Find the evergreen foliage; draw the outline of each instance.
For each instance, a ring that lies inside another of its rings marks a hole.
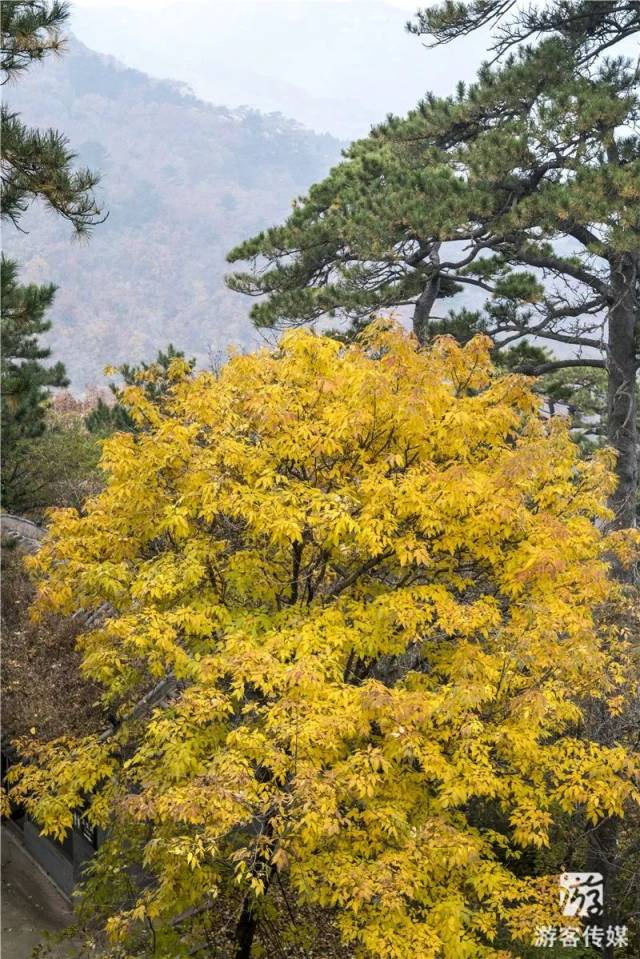
[[[1,392],[2,398],[2,505],[12,507],[24,500],[24,491],[20,487],[22,470],[20,444],[41,435],[45,428],[45,417],[50,388],[68,384],[63,364],[46,366],[42,363],[52,352],[38,341],[52,326],[44,317],[56,294],[54,285],[18,285],[16,262],[2,257],[1,337],[2,341]],[[39,199],[55,212],[71,223],[76,233],[84,233],[101,218],[101,212],[92,191],[99,179],[90,170],[75,170],[66,139],[55,130],[40,131],[28,128],[3,102],[0,115],[1,215],[19,229],[21,217],[32,202]],[[2,71],[5,84],[32,64],[61,47],[59,30],[68,16],[68,7],[65,3],[25,1],[3,3],[0,18],[2,33]]]
[[[1,193],[3,216],[19,228],[21,217],[34,199],[39,198],[56,213],[70,222],[77,233],[85,233],[95,224],[103,221],[100,208],[92,192],[98,181],[98,176],[89,169],[74,169],[75,154],[69,150],[67,138],[54,129],[39,131],[28,127],[3,103],[0,114],[2,170]]]
[[[640,246],[640,181],[638,76],[636,66],[622,57],[602,58],[603,50],[614,54],[617,41],[640,30],[640,11],[636,3],[591,4],[555,2],[522,17],[511,3],[480,3],[447,5],[438,22],[459,25],[513,9],[516,20],[508,37],[542,36],[535,45],[502,44],[498,64],[482,66],[476,82],[446,99],[429,96],[405,118],[392,117],[345,152],[345,159],[298,203],[287,221],[233,248],[228,259],[249,261],[251,270],[232,273],[228,281],[231,288],[261,299],[250,311],[257,326],[270,327],[312,322],[328,314],[361,324],[382,307],[411,308],[415,334],[423,344],[441,329],[452,329],[464,341],[480,330],[488,332],[502,349],[528,336],[574,347],[575,354],[522,365],[532,375],[572,367],[608,370],[608,440],[618,453],[617,523],[634,526],[638,479],[635,381],[638,365]],[[441,315],[436,306],[461,286],[485,301],[481,309]],[[597,19],[575,19],[589,8]]]
[[[546,0],[526,5],[519,4],[514,0],[472,0],[466,3],[459,0],[447,0],[418,12],[414,20],[407,24],[409,31],[423,37],[430,37],[432,46],[445,44],[487,26],[493,27],[490,49],[498,59],[516,46],[528,43],[532,38],[552,34],[561,36],[564,42],[574,53],[578,63],[584,64],[594,60],[614,45],[637,32],[640,19],[640,5],[637,0]]]
[[[0,114],[1,145],[0,149],[2,173],[1,184],[2,216],[18,227],[22,215],[34,199],[40,198],[52,209],[70,222],[78,233],[83,233],[102,219],[100,207],[92,191],[98,182],[98,175],[87,169],[73,169],[75,156],[69,149],[67,138],[54,129],[41,131],[28,128],[4,102]],[[59,31],[69,15],[68,4],[36,0],[12,0],[3,4],[0,19],[2,31],[2,84],[6,83],[35,62],[41,61],[45,55],[59,51],[62,42]]]
[[[150,401],[159,403],[167,396],[172,382],[170,374],[171,364],[176,360],[185,360],[185,355],[170,343],[165,352],[159,351],[155,361],[149,364],[144,361],[137,365],[122,364],[116,371],[122,378],[124,386],[141,385]],[[85,423],[90,432],[106,435],[116,432],[137,432],[140,427],[128,410],[123,386],[110,383],[110,389],[115,399],[114,403],[108,404],[100,396],[96,405],[85,417]],[[190,372],[196,366],[193,358],[185,362]]]
[[[51,323],[44,318],[56,292],[53,285],[19,285],[17,277],[17,265],[3,256],[1,263],[1,295],[2,301],[1,332],[0,387],[2,399],[2,448],[4,466],[2,472],[2,505],[14,509],[19,491],[21,471],[17,450],[21,441],[39,437],[45,429],[45,420],[50,388],[67,386],[64,364],[58,363],[48,366],[43,363],[51,354],[51,350],[41,345],[39,337],[50,329]]]
[[[58,52],[62,44],[60,30],[69,16],[69,4],[64,2],[40,0],[9,0],[2,4],[0,11],[0,25],[2,37],[2,46],[0,66],[6,80],[28,67],[36,60],[42,60],[49,52]]]

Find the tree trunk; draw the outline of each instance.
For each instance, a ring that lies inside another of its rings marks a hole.
[[[588,829],[586,868],[588,872],[600,873],[603,877],[604,893],[604,907],[601,915],[593,918],[586,924],[606,929],[610,926],[624,925],[628,918],[620,914],[616,886],[621,863],[620,858],[619,839],[621,823],[620,817],[611,815],[603,819]],[[610,715],[605,704],[601,702],[593,702],[585,717],[587,738],[602,745],[613,746],[620,738],[620,719]],[[602,959],[614,959],[614,948],[611,944],[607,945],[605,932],[601,946],[596,950]]]
[[[437,241],[430,250],[428,258],[431,264],[431,271],[426,277],[425,286],[416,302],[413,317],[413,331],[417,338],[420,345],[425,346],[428,340],[429,324],[432,308],[440,293],[440,276],[439,272],[440,262],[439,252],[441,244]]]
[[[430,315],[434,304],[438,297],[440,284],[439,276],[435,276],[428,280],[415,305],[413,316],[413,331],[420,345],[425,346],[428,340],[429,324]]]
[[[640,253],[623,253],[611,261],[611,300],[608,318],[608,343],[607,356],[608,378],[608,439],[618,456],[616,470],[618,485],[611,502],[616,514],[615,523],[617,528],[636,527],[636,503],[638,487],[638,448],[636,396],[636,377],[638,369],[637,351],[638,347],[637,339],[640,322],[638,296],[638,269]]]
[[[244,898],[241,913],[238,922],[236,926],[235,935],[236,948],[234,954],[234,959],[250,959],[252,947],[257,927],[257,918],[253,909],[250,895],[248,893]]]
[[[587,861],[587,871],[600,873],[603,877],[604,887],[604,908],[601,916],[594,919],[593,925],[606,929],[610,926],[615,926],[620,922],[624,922],[624,917],[616,916],[616,907],[612,899],[613,888],[619,867],[618,854],[618,839],[620,823],[620,818],[612,816],[600,821],[590,833]],[[607,945],[605,936],[599,951],[602,959],[614,959],[614,945]]]
[[[244,897],[239,918],[235,928],[234,940],[235,944],[234,959],[250,959],[253,944],[259,920],[256,910],[255,898],[249,890]],[[256,858],[256,870],[263,875],[264,893],[268,890],[276,868],[271,860],[271,852],[268,846],[266,850],[258,854]],[[259,836],[264,836],[269,838],[273,837],[273,810],[269,810],[263,821],[256,820],[256,824],[259,828]]]
[[[611,297],[608,318],[607,368],[608,372],[608,440],[617,453],[616,474],[619,483],[609,502],[615,513],[614,526],[619,529],[635,527],[638,489],[638,451],[636,387],[638,340],[640,333],[640,306],[638,292],[640,253],[623,253],[611,260]],[[588,869],[603,874],[605,903],[603,915],[595,924],[606,927],[625,920],[617,915],[612,896],[619,865],[619,843],[620,819],[614,815],[603,820],[589,833],[587,863]],[[616,740],[616,721],[600,715],[600,730],[595,741],[612,745]],[[614,565],[614,575],[623,582],[632,579],[634,573]],[[600,950],[601,959],[614,959],[614,948],[604,942]]]

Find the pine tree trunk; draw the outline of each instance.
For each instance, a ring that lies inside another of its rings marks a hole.
[[[608,318],[608,440],[618,455],[616,471],[618,479],[618,486],[612,498],[612,506],[616,514],[615,524],[617,528],[636,527],[636,503],[638,488],[638,440],[636,420],[637,415],[635,390],[638,365],[636,357],[638,333],[636,329],[640,324],[637,286],[640,278],[638,274],[640,253],[622,253],[611,261],[611,285],[612,297]]]
[[[640,333],[640,307],[638,296],[640,253],[623,253],[611,261],[611,300],[608,318],[608,340],[607,357],[608,379],[608,440],[617,453],[616,473],[619,484],[611,498],[611,505],[615,513],[614,526],[619,529],[635,527],[638,490],[638,451],[636,386],[638,337]],[[619,836],[621,821],[617,816],[610,816],[598,824],[589,834],[587,868],[602,874],[604,879],[605,907],[602,917],[596,922],[605,927],[624,922],[625,917],[617,916],[615,904],[612,900],[613,888],[619,866]],[[600,715],[600,734],[597,741],[611,746],[616,739],[616,723]],[[614,959],[614,948],[604,942],[600,950],[601,959]],[[627,582],[634,574],[620,567],[614,568],[614,576]]]
[[[433,306],[438,296],[439,288],[439,278],[437,277],[428,281],[423,291],[416,302],[414,309],[412,325],[413,325],[413,331],[421,347],[425,346],[428,340],[429,330],[429,322]]]
[[[620,914],[615,894],[615,888],[620,867],[619,837],[621,825],[621,818],[612,815],[603,819],[594,827],[589,827],[586,866],[587,871],[599,873],[603,876],[604,892],[604,906],[602,914],[587,924],[606,929],[610,926],[625,925],[629,918]],[[618,718],[610,715],[604,703],[599,702],[591,704],[591,709],[587,716],[587,728],[591,727],[591,739],[603,745],[612,746],[619,737],[620,731]],[[606,944],[606,932],[601,946],[596,950],[602,959],[614,959],[614,946]]]
[[[429,255],[429,259],[432,267],[431,273],[425,279],[425,285],[415,304],[413,316],[413,331],[420,345],[425,346],[428,340],[429,332],[429,322],[434,304],[438,298],[440,291],[440,280],[439,269],[440,263],[439,252],[441,244],[437,242],[433,247]]]

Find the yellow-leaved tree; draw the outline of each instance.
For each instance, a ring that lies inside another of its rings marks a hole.
[[[104,921],[116,955],[227,955],[211,946],[212,917],[232,908],[232,954],[241,959],[260,954],[258,929],[276,887],[335,923],[348,955],[392,959],[470,959],[521,955],[537,924],[555,919],[556,881],[527,870],[525,850],[546,845],[557,818],[580,810],[592,823],[638,800],[636,759],[621,745],[605,747],[580,738],[581,705],[596,698],[619,705],[625,671],[624,646],[599,633],[593,612],[612,598],[603,525],[613,481],[604,455],[581,461],[563,420],[543,421],[527,380],[493,371],[486,337],[477,337],[463,347],[447,337],[425,350],[394,324],[376,323],[351,346],[301,330],[285,335],[276,350],[232,357],[219,374],[192,373],[176,360],[170,392],[154,403],[140,385],[125,393],[140,432],[116,435],[104,444],[105,490],[77,511],[55,511],[47,543],[33,560],[41,611],[103,610],[102,619],[81,638],[84,668],[120,719],[110,737],[21,743],[24,761],[13,773],[13,794],[51,835],[64,835],[76,810],[107,831],[85,896]]]

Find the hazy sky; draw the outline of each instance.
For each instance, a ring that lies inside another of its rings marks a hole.
[[[157,9],[175,4],[177,0],[125,0],[121,5],[136,9]],[[405,9],[410,13],[415,12],[418,8],[430,5],[430,0],[425,0],[421,3],[417,0],[384,0],[388,4]],[[74,6],[96,8],[120,5],[116,2],[109,2],[109,0],[74,0]],[[325,2],[325,0],[291,0],[291,2],[300,4]],[[361,2],[361,0],[332,0],[332,2]],[[237,4],[244,0],[222,0],[225,2]],[[272,0],[258,0],[258,2],[268,3]],[[200,0],[202,5],[206,5],[207,0]]]
[[[278,112],[319,132],[329,132],[347,141],[367,134],[372,124],[380,122],[388,113],[405,114],[429,90],[441,95],[452,93],[458,80],[471,81],[485,51],[480,35],[463,38],[453,47],[426,51],[426,44],[406,32],[404,26],[420,6],[419,0],[177,0],[74,0],[69,27],[92,50],[113,55],[125,64],[160,79],[170,79],[187,84],[200,98],[229,107],[251,106],[265,113]],[[150,17],[151,8],[160,14]]]

